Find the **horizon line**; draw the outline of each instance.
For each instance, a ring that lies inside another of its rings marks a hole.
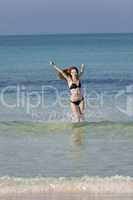
[[[18,34],[12,33],[14,34],[8,33],[10,34],[0,34],[0,38],[2,36],[41,36],[48,35],[46,36],[51,35],[51,36],[54,35],[52,36],[57,35],[91,35],[102,34],[100,35],[105,34],[133,34],[133,32],[94,32],[90,33],[89,31],[89,33],[85,32],[81,33],[72,32],[64,33],[66,32],[62,33],[30,33]]]

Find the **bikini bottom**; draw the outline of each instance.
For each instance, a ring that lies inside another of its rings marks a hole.
[[[83,96],[82,99],[77,101],[72,101],[70,102],[78,106],[81,102],[82,100],[83,102],[84,98]]]

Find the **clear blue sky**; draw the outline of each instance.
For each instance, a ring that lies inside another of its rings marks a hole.
[[[9,34],[49,34],[60,33],[86,33],[109,32],[133,32],[133,0],[0,0],[0,35]]]

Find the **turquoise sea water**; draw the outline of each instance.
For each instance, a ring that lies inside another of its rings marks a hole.
[[[82,34],[76,35],[49,35],[27,36],[0,36],[0,182],[3,186],[0,190],[0,196],[4,195],[7,199],[9,194],[28,194],[32,193],[40,195],[51,191],[55,192],[65,192],[67,195],[62,198],[67,199],[79,198],[81,194],[87,195],[90,194],[133,194],[133,161],[132,157],[133,153],[133,54],[133,34]],[[82,82],[86,103],[86,122],[79,124],[75,124],[71,122],[71,114],[69,102],[69,91],[65,82],[58,79],[55,72],[49,64],[49,59],[55,59],[58,65],[62,67],[73,65],[80,66],[81,62],[86,64],[85,74],[82,77]],[[70,193],[78,193],[78,196],[69,198]],[[84,199],[88,199],[85,195]]]

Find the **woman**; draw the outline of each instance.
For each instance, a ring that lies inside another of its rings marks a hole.
[[[80,78],[84,71],[85,64],[81,64],[80,73],[78,69],[78,68],[74,66],[67,68],[63,70],[58,67],[57,67],[55,63],[51,61],[50,64],[55,68],[58,73],[58,75],[60,78],[61,79],[65,79],[67,81],[69,89],[71,94],[70,98],[72,113],[73,113],[75,117],[77,122],[81,122],[79,121],[84,120],[84,116],[85,104],[83,94],[81,87],[81,83],[79,78]]]

